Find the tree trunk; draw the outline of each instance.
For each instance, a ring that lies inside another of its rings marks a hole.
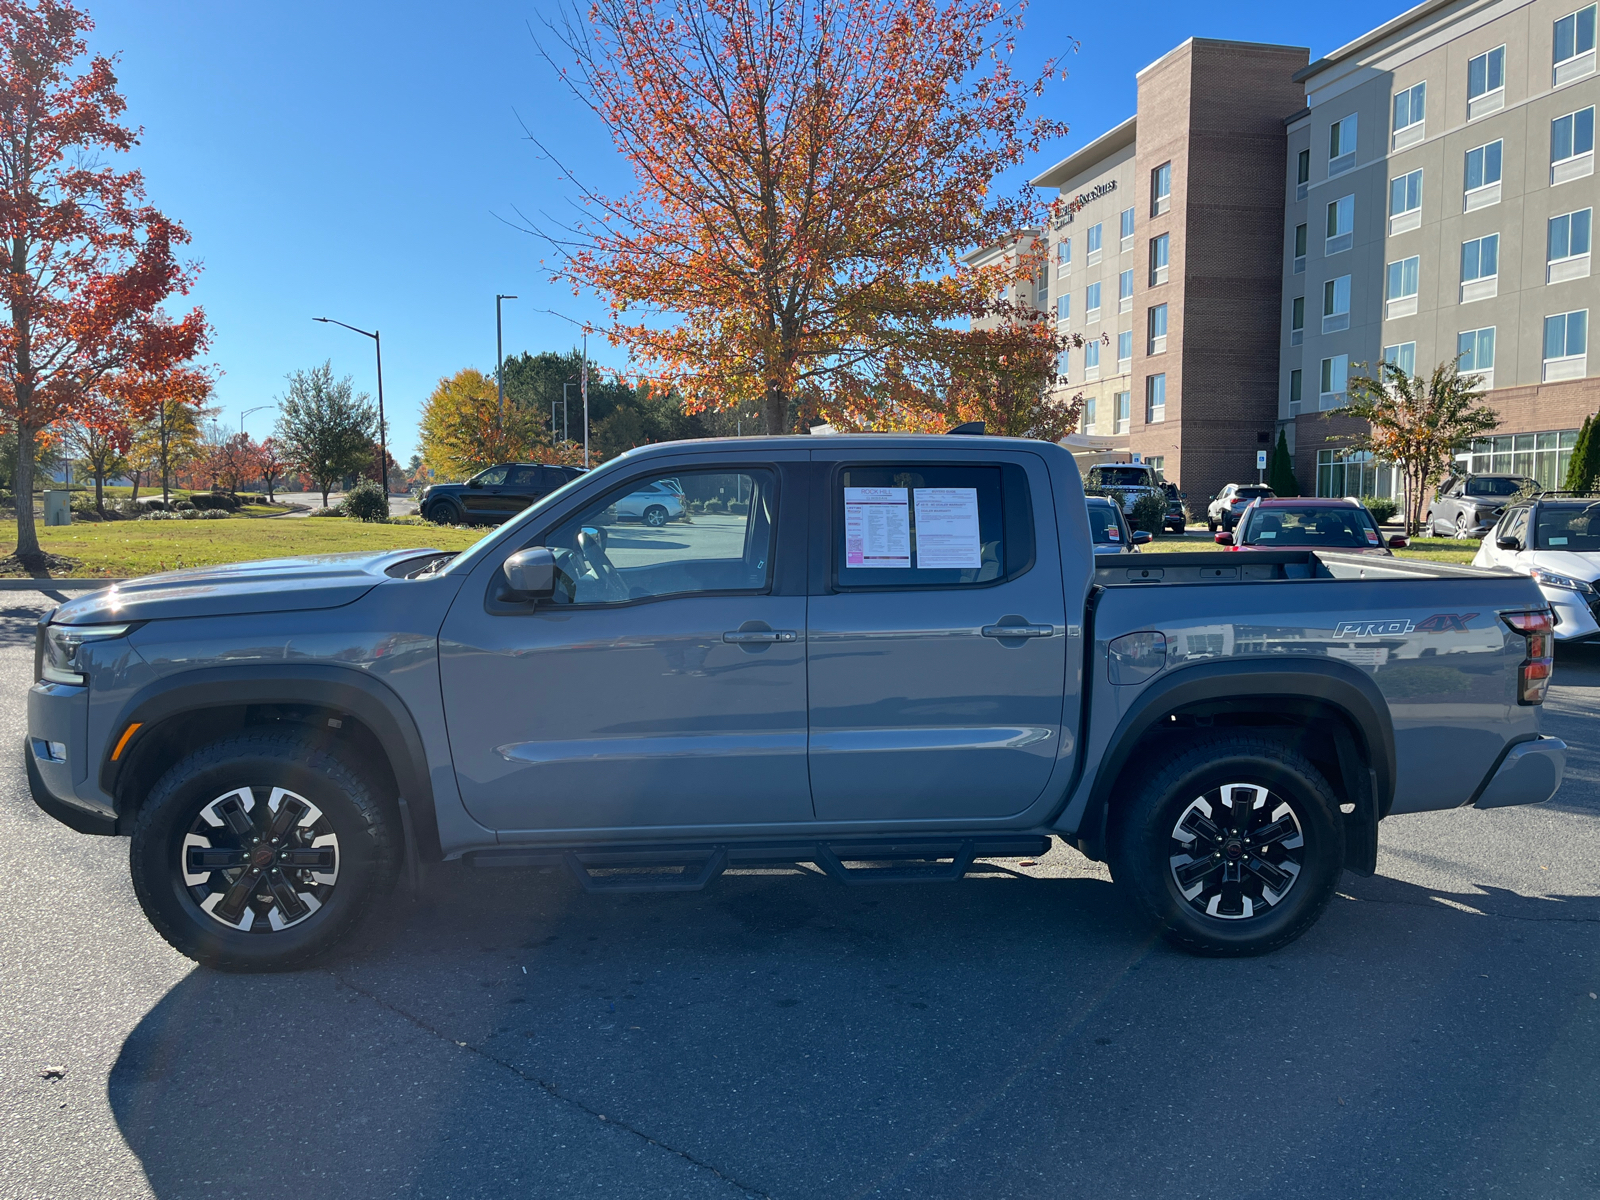
[[[328,508],[328,499],[331,481],[319,481],[319,485],[322,497],[322,508]]]
[[[17,541],[14,553],[16,558],[30,568],[42,564],[43,555],[38,540],[32,501],[34,474],[35,430],[19,422],[17,429],[18,445],[14,489],[17,525]]]
[[[788,433],[788,397],[776,381],[768,383],[763,405],[763,409],[768,435],[779,435]]]
[[[134,470],[129,472],[132,484],[131,502],[137,502],[139,491],[143,471]]]

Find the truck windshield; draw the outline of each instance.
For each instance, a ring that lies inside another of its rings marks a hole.
[[[1154,486],[1152,475],[1147,469],[1139,467],[1103,467],[1099,468],[1100,486],[1112,488],[1131,487],[1149,487]]]
[[[1600,552],[1600,502],[1560,504],[1545,503],[1539,507],[1535,548],[1574,552]]]
[[[1377,529],[1364,510],[1353,507],[1308,507],[1302,508],[1275,508],[1255,510],[1241,540],[1242,544],[1303,547],[1349,548],[1365,548],[1382,544]]]

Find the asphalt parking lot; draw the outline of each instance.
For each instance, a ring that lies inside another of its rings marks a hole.
[[[147,926],[128,885],[125,841],[78,836],[35,810],[14,753],[0,768],[0,1197],[162,1197],[818,1197],[1592,1197],[1600,1184],[1600,651],[1561,652],[1545,726],[1572,746],[1567,784],[1542,808],[1405,817],[1385,822],[1378,877],[1346,878],[1336,903],[1310,935],[1275,956],[1241,961],[1201,961],[1170,951],[1124,914],[1102,869],[1065,850],[954,886],[846,889],[809,873],[730,874],[702,893],[590,897],[559,872],[431,867],[418,900],[397,892],[336,961],[295,975],[229,976],[194,968]],[[1,746],[22,741],[34,596],[10,593],[0,614]]]

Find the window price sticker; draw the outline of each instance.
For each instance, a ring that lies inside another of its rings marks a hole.
[[[909,568],[911,564],[908,501],[908,489],[888,487],[845,487],[846,568]]]

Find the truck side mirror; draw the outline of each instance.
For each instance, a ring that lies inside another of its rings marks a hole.
[[[1153,535],[1150,531],[1139,530],[1132,533],[1132,543],[1136,545],[1142,545],[1150,543],[1153,539]]]
[[[1496,544],[1499,549],[1510,551],[1520,551],[1522,548],[1521,540],[1513,536],[1501,536],[1496,539]]]
[[[1407,538],[1402,535],[1396,535],[1388,538],[1388,547],[1391,549],[1403,549],[1408,547],[1409,543]]]
[[[1220,532],[1214,535],[1214,542],[1219,545],[1230,546],[1235,545],[1235,538],[1233,534],[1229,532]]]
[[[484,486],[480,478],[475,477],[467,480],[467,487],[476,489]]]
[[[545,547],[532,547],[513,554],[504,563],[502,569],[509,589],[518,599],[527,600],[549,599],[554,594],[556,569],[552,551]]]

